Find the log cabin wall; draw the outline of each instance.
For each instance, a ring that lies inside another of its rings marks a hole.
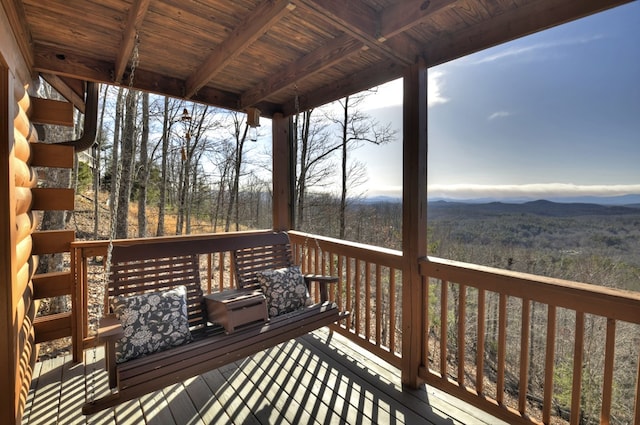
[[[48,101],[40,102],[29,95],[33,75],[29,70],[30,59],[19,46],[9,23],[10,19],[4,9],[0,8],[0,98],[0,207],[0,335],[0,376],[4,377],[0,382],[0,423],[11,425],[20,424],[38,352],[37,342],[59,336],[72,334],[71,317],[43,321],[43,329],[51,328],[51,322],[63,329],[38,335],[36,315],[38,304],[35,297],[50,295],[56,292],[71,293],[70,272],[66,279],[58,277],[57,281],[69,281],[65,289],[61,290],[59,285],[33,285],[38,259],[37,252],[52,252],[59,248],[37,242],[56,238],[69,252],[70,240],[60,239],[57,234],[50,238],[42,237],[36,230],[39,223],[39,215],[33,210],[60,209],[73,209],[73,190],[67,190],[62,198],[65,202],[60,202],[60,189],[55,189],[52,194],[37,188],[38,180],[34,167],[38,163],[56,161],[53,166],[69,168],[73,165],[73,148],[40,144],[30,115],[35,113],[42,117],[39,121],[47,122],[53,111],[59,110],[59,105],[53,105]],[[65,106],[64,123],[72,122],[71,108]],[[58,152],[44,151],[41,147],[53,148]],[[58,118],[50,118],[50,122],[60,123]],[[46,275],[48,283],[57,280]],[[65,238],[73,238],[73,232]]]
[[[0,416],[2,423],[11,424],[19,423],[30,384],[33,367],[37,355],[32,324],[35,314],[30,280],[34,267],[34,261],[31,257],[31,234],[36,224],[30,209],[31,188],[36,184],[35,175],[27,164],[30,154],[29,138],[34,136],[31,132],[32,127],[26,115],[29,99],[25,89],[26,83],[30,78],[26,64],[9,29],[6,16],[0,13],[0,90],[0,206],[1,240],[0,259],[0,376],[5,377],[0,385]]]

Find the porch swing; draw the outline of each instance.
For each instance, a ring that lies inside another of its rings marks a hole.
[[[105,361],[110,393],[96,400],[92,390],[82,409],[83,414],[88,415],[207,372],[338,321],[349,315],[329,300],[328,285],[337,282],[339,278],[314,275],[302,276],[299,266],[294,265],[288,233],[268,231],[202,235],[195,237],[137,241],[114,241],[114,225],[113,221],[106,258],[105,285],[105,306],[109,311],[100,320],[95,343],[105,345]],[[200,279],[200,254],[231,252],[236,289],[204,296]],[[311,282],[318,282],[320,301],[314,304],[309,295]],[[137,64],[137,42],[131,69],[131,81]],[[115,188],[120,185],[116,176]]]
[[[336,282],[338,278],[312,275],[301,276],[299,267],[294,265],[288,235],[284,232],[241,233],[235,234],[217,234],[195,239],[123,244],[116,242],[112,249],[111,272],[107,290],[112,311],[101,319],[96,340],[105,344],[106,369],[109,377],[109,386],[116,391],[84,404],[82,413],[90,414],[212,370],[340,320],[349,313],[339,311],[336,304],[328,300],[326,285]],[[200,281],[199,254],[231,250],[236,289],[204,296]],[[307,300],[307,289],[312,281],[320,283],[321,302],[311,304]],[[142,339],[138,332],[146,333],[145,341],[154,342],[137,350],[135,342]],[[152,324],[154,316],[164,318]],[[150,345],[152,352],[144,352]],[[135,329],[141,322],[146,324]]]

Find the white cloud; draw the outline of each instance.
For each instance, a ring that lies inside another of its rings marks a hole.
[[[540,184],[504,185],[460,184],[447,185],[443,184],[428,185],[429,197],[445,197],[459,199],[494,197],[498,198],[505,197],[520,197],[533,198],[579,196],[619,196],[633,194],[640,194],[640,184],[616,185],[580,185],[568,183],[544,183]]]
[[[510,112],[504,111],[499,111],[491,114],[488,118],[488,120],[492,120],[500,118],[505,118],[512,115]]]
[[[390,107],[391,106],[401,106],[403,103],[403,80],[401,78],[377,87],[376,92],[367,98],[362,107],[363,110],[367,110]],[[442,92],[444,73],[443,71],[430,71],[428,74],[428,81],[427,85],[428,89],[427,97],[428,107],[430,107],[448,102],[450,100],[444,96]]]
[[[433,71],[428,73],[428,93],[427,97],[428,101],[428,108],[439,104],[447,103],[449,99],[443,96],[441,89],[442,89],[443,82],[444,72],[440,71]]]
[[[507,58],[520,56],[534,51],[551,49],[553,48],[571,46],[589,43],[596,40],[602,39],[603,35],[596,35],[589,37],[583,37],[570,39],[560,40],[552,42],[539,43],[530,45],[521,45],[517,42],[508,44],[506,48],[496,48],[491,51],[498,50],[494,53],[483,57],[472,62],[472,64],[479,64],[496,61]]]

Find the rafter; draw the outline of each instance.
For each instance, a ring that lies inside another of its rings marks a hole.
[[[41,75],[43,79],[57,91],[61,95],[68,101],[74,105],[80,112],[85,113],[85,102],[83,98],[68,84],[59,76],[54,74],[48,73],[42,73]]]
[[[228,38],[217,47],[194,73],[187,78],[185,86],[185,98],[190,98],[204,86],[233,59],[239,55],[251,44],[260,37],[284,16],[296,8],[289,0],[279,0],[274,2],[263,2],[230,34]]]
[[[379,31],[377,35],[378,40],[383,41],[399,34],[419,24],[437,12],[447,9],[453,8],[458,0],[402,0],[384,9],[380,15],[380,20]]]
[[[316,16],[330,25],[335,26],[342,31],[361,41],[370,47],[379,51],[386,56],[406,65],[413,63],[415,58],[413,53],[418,46],[411,38],[399,34],[392,42],[378,39],[379,31],[379,17],[377,12],[372,8],[359,0],[346,2],[342,0],[301,0],[304,5]]]
[[[122,43],[115,62],[114,77],[114,81],[119,84],[122,82],[123,75],[136,43],[136,35],[139,28],[143,22],[149,6],[150,0],[134,0],[128,14],[126,26],[122,38]]]
[[[323,46],[306,55],[296,62],[290,64],[283,69],[277,72],[254,87],[241,95],[240,109],[251,106],[257,102],[272,95],[281,90],[293,86],[303,79],[325,70],[359,52],[364,48],[364,44],[347,35],[342,35]]]
[[[299,96],[298,101],[292,99],[286,102],[283,106],[283,115],[289,116],[303,110],[314,108],[339,99],[343,97],[369,89],[402,76],[405,70],[404,66],[391,59],[389,59],[365,70],[348,76],[323,87]]]

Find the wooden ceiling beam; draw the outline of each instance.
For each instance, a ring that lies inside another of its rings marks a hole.
[[[114,84],[111,80],[111,72],[114,63],[84,57],[68,52],[61,52],[53,53],[46,47],[36,46],[34,58],[35,59],[34,70],[57,75],[61,77],[80,78],[101,83]],[[178,98],[183,98],[184,81],[179,79],[164,76],[154,72],[140,68],[136,70],[133,85],[134,89],[157,93]],[[199,102],[233,110],[238,110],[239,99],[237,95],[212,88],[203,88],[193,100]],[[124,77],[128,77],[125,72]],[[269,109],[273,109],[272,105]]]
[[[291,99],[283,105],[283,114],[288,117],[298,112],[321,106],[344,97],[350,95],[366,90],[384,83],[398,78],[402,76],[406,68],[405,66],[391,59],[385,61],[369,68],[364,71],[352,74],[314,91],[303,94],[298,97],[298,101]]]
[[[150,0],[134,0],[129,11],[126,26],[122,38],[122,43],[115,61],[114,80],[117,84],[121,84],[124,72],[134,50],[138,35],[138,30],[143,22],[149,6]]]
[[[361,1],[350,0],[346,3],[342,0],[301,0],[305,7],[317,17],[323,20],[328,24],[359,40],[369,47],[378,51],[384,55],[406,65],[414,64],[415,58],[415,51],[419,50],[418,46],[414,40],[402,34],[396,36],[393,40],[379,39],[380,27],[379,28],[380,19],[379,14],[372,8]]]
[[[23,58],[29,68],[31,68],[33,64],[33,55],[32,48],[33,42],[31,33],[27,25],[27,20],[22,1],[14,0],[0,0],[0,7],[4,8],[4,10],[17,43]]]
[[[75,106],[80,112],[85,113],[85,103],[84,98],[79,95],[72,87],[59,76],[54,74],[44,72],[46,73],[41,73],[42,78],[62,96],[69,102]]]
[[[278,1],[261,2],[258,6],[235,30],[230,33],[228,38],[218,46],[214,50],[197,70],[187,78],[185,86],[185,97],[190,98],[209,82],[221,70],[232,60],[241,54],[251,44],[266,32],[283,17],[296,8],[289,0],[276,0]]]
[[[403,0],[397,2],[393,5],[386,8],[380,13],[380,22],[377,37],[378,41],[383,41],[410,29],[414,26],[419,24],[437,12],[455,7],[457,0]]]
[[[364,47],[363,43],[345,34],[306,55],[296,62],[290,64],[283,69],[277,72],[240,96],[240,108],[242,109],[253,105],[259,101],[288,87],[294,86],[300,81],[333,66],[337,63],[347,59],[353,55],[359,53]]]

